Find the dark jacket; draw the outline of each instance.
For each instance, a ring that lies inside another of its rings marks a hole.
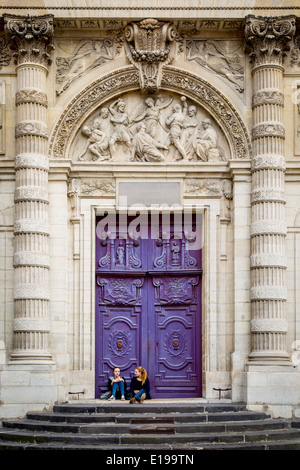
[[[136,379],[138,378],[134,377],[133,377],[130,384],[130,392],[134,393],[134,390],[139,390],[143,388],[145,390],[147,399],[151,399],[150,393],[150,383],[148,377],[146,379],[143,385],[142,386],[142,382]]]

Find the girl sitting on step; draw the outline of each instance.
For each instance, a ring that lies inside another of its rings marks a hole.
[[[135,368],[135,375],[132,379],[130,385],[130,391],[135,395],[130,400],[130,404],[137,403],[137,402],[141,404],[146,398],[151,400],[150,391],[150,384],[148,376],[145,369],[140,366]]]
[[[113,370],[113,376],[109,378],[108,385],[108,389],[112,391],[112,395],[110,396],[109,400],[115,400],[117,396],[121,394],[121,400],[125,400],[125,391],[127,387],[126,383],[125,378],[120,376],[120,368],[115,366]]]

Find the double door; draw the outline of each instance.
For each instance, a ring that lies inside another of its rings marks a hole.
[[[180,234],[171,217],[169,235],[164,232],[161,220],[155,237],[149,219],[143,228],[144,234],[143,238],[134,236],[120,224],[117,217],[115,233],[97,232],[96,261],[96,398],[106,389],[108,379],[114,366],[120,367],[121,373],[129,383],[134,374],[135,367],[140,366],[145,368],[149,376],[152,398],[201,397],[201,249],[190,250],[191,238],[184,235],[184,229]]]

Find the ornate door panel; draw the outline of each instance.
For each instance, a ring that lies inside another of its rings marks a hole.
[[[178,230],[172,222],[170,232],[167,238],[160,225],[155,239],[151,238],[150,223],[148,229],[148,237],[139,238],[128,235],[123,227],[117,228],[113,237],[97,233],[96,262],[96,398],[106,389],[106,384],[114,366],[120,366],[122,374],[129,382],[136,366],[141,365],[149,372],[151,387],[151,396],[156,397],[194,397],[201,396],[201,317],[200,313],[201,251],[188,250],[191,239],[185,230],[178,239]]]
[[[187,275],[167,275],[161,276],[153,276],[152,281],[153,286],[152,297],[149,301],[149,308],[153,308],[153,314],[150,315],[153,319],[150,325],[149,357],[152,380],[152,388],[157,396],[182,397],[196,397],[201,395],[201,340],[199,311],[197,307],[200,303],[200,275],[193,276]]]

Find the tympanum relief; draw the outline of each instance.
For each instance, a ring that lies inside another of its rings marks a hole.
[[[122,162],[197,162],[226,161],[229,157],[229,148],[227,142],[218,125],[208,114],[205,110],[196,105],[184,96],[170,95],[166,93],[146,97],[139,93],[132,93],[106,103],[98,109],[82,126],[73,145],[73,151],[74,159],[84,162],[92,161],[101,163]]]

